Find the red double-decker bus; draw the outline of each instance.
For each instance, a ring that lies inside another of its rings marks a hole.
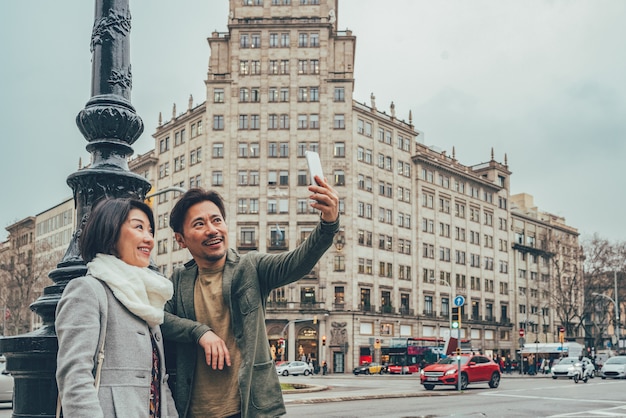
[[[409,337],[405,338],[392,338],[388,353],[389,357],[388,373],[407,374],[417,373],[422,366],[437,362],[440,358],[446,356],[446,340],[442,338],[432,337]],[[469,340],[461,340],[460,345],[463,351],[471,350],[471,344]],[[459,343],[455,340],[453,344],[455,350]]]

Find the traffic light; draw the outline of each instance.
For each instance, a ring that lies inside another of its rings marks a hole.
[[[324,336],[326,335],[322,336],[322,345],[325,346],[326,344],[326,336]]]
[[[461,308],[459,307],[453,307],[452,309],[451,324],[452,329],[460,329],[461,327]]]
[[[461,354],[461,349],[462,348],[458,347],[456,349],[456,355],[458,358]]]

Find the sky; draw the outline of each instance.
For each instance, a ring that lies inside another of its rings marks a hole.
[[[511,193],[530,193],[539,209],[565,218],[567,224],[578,229],[583,240],[595,234],[614,242],[626,241],[624,161],[626,156],[626,0],[340,0],[337,14],[338,30],[351,30],[356,37],[355,88],[353,99],[369,105],[372,92],[378,109],[388,111],[393,100],[398,118],[408,121],[410,110],[415,128],[423,133],[422,142],[452,153],[453,147],[458,162],[470,166],[490,160],[492,148],[497,161],[504,162],[505,155],[511,172]],[[89,45],[94,16],[94,0],[23,0],[4,3],[0,17],[0,125],[3,129],[0,150],[0,241],[7,239],[6,227],[23,218],[43,212],[73,195],[65,179],[91,158],[74,120],[90,98],[91,67]],[[191,94],[195,105],[206,101],[205,85],[210,49],[206,40],[213,31],[227,32],[228,0],[132,0],[131,60],[133,77],[132,102],[146,128],[133,147],[137,155],[154,148],[153,134],[161,111],[167,121],[174,105],[185,110]]]

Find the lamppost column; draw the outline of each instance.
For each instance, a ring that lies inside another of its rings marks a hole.
[[[142,200],[150,189],[150,183],[144,178],[129,171],[127,159],[133,152],[131,146],[143,132],[143,123],[130,102],[132,79],[130,64],[130,23],[129,0],[96,0],[94,24],[91,37],[92,69],[91,98],[76,118],[78,128],[88,142],[86,149],[92,154],[91,165],[68,176],[67,183],[72,189],[77,213],[76,229],[65,254],[54,270],[48,274],[54,284],[45,288],[41,297],[31,305],[31,309],[42,317],[43,327],[25,335],[0,338],[0,350],[7,359],[7,369],[14,377],[13,417],[55,417],[57,397],[56,373],[56,356],[58,347],[54,324],[56,307],[68,280],[84,275],[87,269],[78,249],[78,238],[93,204],[104,197],[130,197]]]
[[[615,307],[616,325],[615,333],[617,341],[617,352],[620,353],[620,318],[619,299],[618,295],[617,276],[617,271],[614,271],[614,290],[615,298],[614,303]]]

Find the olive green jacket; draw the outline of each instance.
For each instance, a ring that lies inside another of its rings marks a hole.
[[[241,414],[242,418],[255,417],[276,417],[286,413],[280,385],[270,351],[265,323],[266,300],[272,290],[295,281],[308,274],[330,246],[339,227],[339,220],[333,223],[320,222],[305,241],[292,251],[274,254],[251,252],[240,256],[234,249],[228,249],[223,275],[223,301],[230,308],[231,324],[237,345],[241,353],[241,368],[239,372],[239,387],[241,399]],[[204,333],[210,330],[209,326],[195,322],[194,289],[198,268],[193,260],[173,273],[174,296],[165,306],[165,321],[161,328],[165,339],[175,342],[175,385],[173,389],[176,406],[181,417],[188,417],[196,364],[197,342]],[[172,366],[171,354],[167,356],[168,367]]]

